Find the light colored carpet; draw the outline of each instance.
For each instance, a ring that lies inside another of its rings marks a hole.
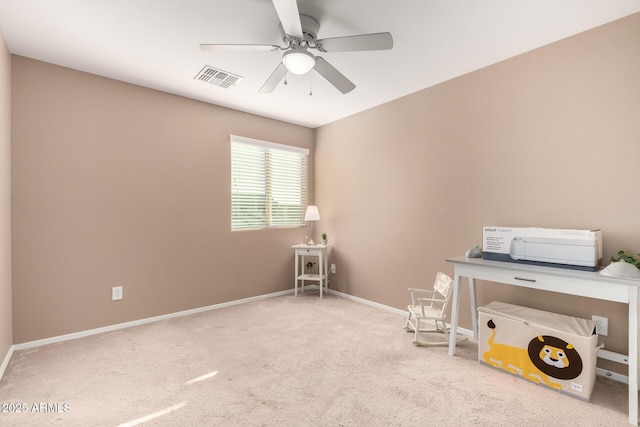
[[[115,426],[119,425],[172,426],[411,426],[628,426],[626,385],[599,377],[590,404],[555,392],[477,363],[475,342],[461,343],[456,357],[448,357],[446,348],[414,347],[411,334],[403,330],[404,317],[333,295],[321,299],[307,292],[300,297],[283,296],[22,351],[15,353],[0,384],[0,403],[26,403],[27,413],[0,413],[0,426]],[[52,410],[57,402],[59,412],[35,412],[33,407]]]

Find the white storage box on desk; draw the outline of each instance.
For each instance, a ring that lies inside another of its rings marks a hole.
[[[589,400],[594,387],[598,344],[595,321],[499,302],[492,302],[486,306],[478,308],[479,320],[478,361],[501,369],[528,380],[584,400]]]

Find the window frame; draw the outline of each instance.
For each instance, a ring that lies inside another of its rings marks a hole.
[[[296,228],[305,226],[304,217],[308,201],[309,148],[307,148],[277,143],[240,136],[231,134],[230,139],[230,215],[230,223],[231,231],[261,230],[287,228]],[[263,224],[256,223],[243,226],[239,225],[239,221],[234,216],[234,211],[240,207],[234,204],[234,190],[236,175],[234,175],[234,144],[240,144],[257,148],[264,153],[264,171],[259,171],[260,167],[256,167],[257,185],[264,183],[264,200],[262,204],[259,202],[254,205],[257,209],[264,207],[264,219]],[[282,190],[288,184],[295,184],[299,182],[300,188],[300,197],[301,201],[299,214],[295,222],[278,223],[274,214],[274,188]],[[275,160],[272,158],[279,153],[284,154],[296,154],[300,156],[300,174],[299,181],[285,181],[278,183],[273,182],[276,167],[281,158]],[[263,181],[260,180],[260,172],[264,172]]]

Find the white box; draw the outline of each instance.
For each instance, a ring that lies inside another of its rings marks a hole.
[[[591,396],[595,382],[598,339],[594,321],[498,302],[492,302],[486,306],[478,308],[479,322],[478,358],[479,362],[507,372],[551,389],[588,401]]]
[[[601,230],[575,230],[528,227],[529,228],[486,226],[483,229],[483,258],[491,260],[515,262],[595,271],[602,257],[602,235]]]

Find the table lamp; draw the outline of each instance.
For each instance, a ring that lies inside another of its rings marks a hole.
[[[308,205],[307,208],[304,219],[304,221],[312,223],[311,224],[311,236],[313,233],[313,222],[321,220],[320,219],[320,217],[318,207],[315,205]],[[315,245],[311,237],[307,244],[310,245]]]

